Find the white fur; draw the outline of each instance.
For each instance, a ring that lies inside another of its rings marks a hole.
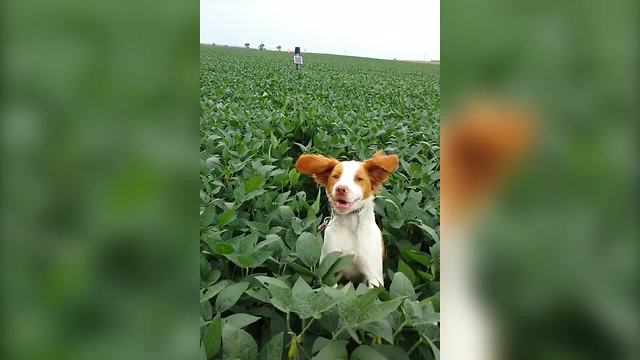
[[[340,178],[334,186],[333,191],[335,196],[335,188],[340,185],[347,186],[348,190],[347,198],[353,203],[351,211],[363,208],[358,214],[338,214],[333,216],[325,231],[323,248],[321,254],[321,262],[328,253],[339,250],[345,254],[355,254],[352,267],[343,272],[344,277],[352,277],[362,273],[369,287],[384,286],[383,272],[381,232],[375,221],[373,195],[364,200],[362,189],[355,182],[355,173],[362,163],[354,161],[342,162],[343,170]]]

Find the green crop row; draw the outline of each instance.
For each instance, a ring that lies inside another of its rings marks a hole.
[[[297,71],[292,68],[292,54],[215,46],[201,46],[200,130],[201,176],[200,238],[201,244],[201,346],[203,359],[438,359],[439,331],[439,65],[433,65],[304,53],[304,66]],[[341,269],[351,263],[351,257],[335,252],[319,263],[322,236],[315,229],[330,212],[324,191],[292,167],[301,153],[318,153],[344,160],[369,158],[377,149],[400,155],[400,166],[376,197],[375,215],[383,233],[387,254],[385,261],[385,288],[369,289],[361,284],[342,283],[334,289]]]

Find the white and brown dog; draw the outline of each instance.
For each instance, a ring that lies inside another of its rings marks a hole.
[[[311,175],[319,185],[324,186],[332,208],[332,217],[325,230],[324,239],[320,260],[333,251],[340,251],[346,254],[351,254],[355,255],[352,266],[343,272],[343,277],[353,279],[362,275],[369,287],[383,286],[383,268],[384,244],[381,231],[375,222],[374,209],[374,195],[397,167],[399,160],[398,156],[394,155],[385,156],[378,152],[372,158],[362,162],[356,161],[340,161],[320,155],[305,154],[300,156],[295,165],[297,170],[302,174]]]

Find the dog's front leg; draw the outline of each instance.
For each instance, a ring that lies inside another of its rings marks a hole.
[[[361,259],[361,272],[363,275],[367,285],[370,288],[384,286],[383,273],[383,268],[381,255],[375,258],[368,256],[363,256]]]

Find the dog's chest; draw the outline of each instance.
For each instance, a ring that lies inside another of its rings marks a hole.
[[[332,221],[327,228],[325,232],[325,238],[324,245],[326,248],[327,252],[336,251],[341,251],[347,254],[363,255],[363,251],[366,250],[379,234],[379,230],[374,220],[372,221],[354,218],[355,219],[343,219]]]

